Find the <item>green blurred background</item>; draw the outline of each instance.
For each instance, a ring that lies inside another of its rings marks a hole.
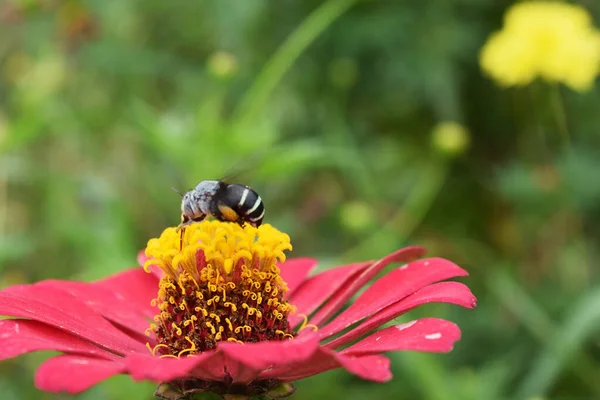
[[[379,0],[278,1],[244,0],[0,0],[0,282],[2,286],[51,278],[92,280],[135,265],[136,252],[165,227],[179,223],[179,198],[170,188],[188,189],[201,179],[217,178],[234,171],[261,194],[267,206],[266,221],[291,234],[295,256],[319,257],[321,269],[353,261],[377,258],[407,244],[425,245],[432,255],[449,258],[470,271],[466,281],[480,301],[474,312],[447,305],[427,305],[394,322],[429,316],[449,318],[462,326],[463,338],[450,354],[390,353],[395,379],[387,384],[366,383],[340,370],[299,382],[293,399],[425,399],[429,400],[600,398],[600,290],[597,264],[600,215],[600,91],[576,93],[564,87],[538,82],[523,88],[503,90],[481,74],[477,54],[490,33],[501,27],[502,14],[512,2],[501,0]],[[69,398],[39,393],[33,386],[34,371],[47,352],[0,363],[0,395],[3,400]],[[151,399],[155,384],[137,384],[122,375],[94,388],[77,399]],[[580,1],[600,21],[600,3]]]

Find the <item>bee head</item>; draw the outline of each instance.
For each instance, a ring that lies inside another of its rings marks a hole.
[[[193,215],[192,202],[191,195],[190,197],[190,192],[185,192],[187,193],[183,194],[182,195],[181,209],[182,215],[191,216]]]

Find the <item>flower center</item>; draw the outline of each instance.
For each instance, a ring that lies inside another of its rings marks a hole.
[[[154,301],[160,311],[149,328],[154,332],[158,343],[151,351],[160,356],[175,356],[190,355],[213,349],[218,341],[255,342],[294,338],[287,318],[293,307],[283,298],[288,287],[281,277],[277,263],[285,261],[284,251],[292,249],[289,236],[266,224],[257,228],[247,225],[241,228],[238,224],[215,221],[203,221],[186,227],[180,232],[175,228],[167,228],[160,237],[149,241],[145,252],[149,258],[144,267],[147,272],[150,265],[156,265],[165,272],[159,283],[158,297]]]

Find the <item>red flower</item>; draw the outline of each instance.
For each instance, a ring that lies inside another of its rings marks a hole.
[[[442,319],[426,318],[377,330],[382,325],[424,303],[443,302],[473,308],[477,300],[463,283],[441,281],[468,274],[446,259],[431,258],[414,261],[394,269],[373,283],[348,308],[342,308],[353,296],[387,266],[423,257],[425,250],[419,247],[407,247],[376,261],[363,262],[335,268],[310,276],[317,261],[308,258],[294,259],[275,265],[283,256],[282,249],[289,247],[289,238],[267,225],[255,228],[215,222],[203,222],[190,232],[186,231],[183,245],[173,251],[175,231],[170,228],[159,238],[149,242],[148,257],[140,255],[140,261],[150,269],[151,274],[137,267],[92,283],[51,280],[10,287],[0,292],[0,314],[17,318],[0,321],[0,360],[39,350],[55,350],[65,354],[51,358],[39,367],[35,379],[36,386],[44,391],[78,393],[116,374],[128,374],[135,380],[149,380],[160,383],[157,396],[170,399],[205,390],[223,394],[282,396],[293,392],[290,382],[340,367],[364,379],[383,383],[391,378],[390,361],[380,353],[403,350],[431,352],[449,352],[460,337],[460,329],[453,323]],[[233,254],[221,245],[241,233],[253,236],[249,247],[233,245]],[[271,262],[271,272],[264,272]]]

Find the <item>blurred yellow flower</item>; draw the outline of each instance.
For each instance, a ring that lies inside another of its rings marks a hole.
[[[464,126],[459,123],[451,121],[444,121],[435,126],[432,132],[432,141],[434,148],[443,154],[450,156],[458,156],[464,153],[468,148],[470,144],[470,133]]]
[[[233,76],[237,73],[239,67],[238,63],[238,59],[232,54],[228,52],[224,51],[219,51],[212,54],[209,59],[207,63],[208,71],[216,77],[221,79],[225,79],[229,78]]]
[[[591,18],[587,11],[580,6],[552,1],[530,1],[516,4],[506,13],[502,30],[493,34],[481,50],[480,63],[483,70],[503,86],[526,85],[540,76],[548,81],[561,82],[574,89],[580,91],[589,89],[600,72],[600,31],[594,28]]]

